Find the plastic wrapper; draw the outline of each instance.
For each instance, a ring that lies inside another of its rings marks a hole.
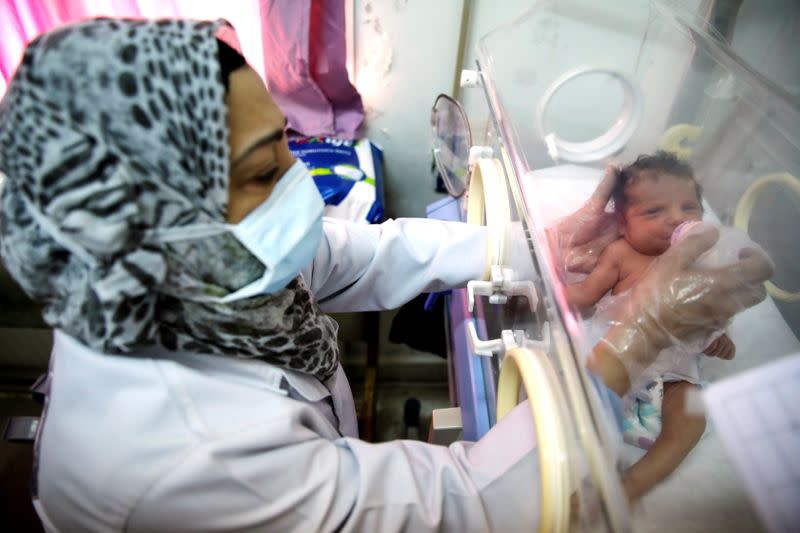
[[[361,139],[353,141],[328,137],[300,137],[289,140],[289,148],[293,155],[303,161],[309,168],[325,203],[325,216],[365,223],[376,223],[382,220],[384,212],[383,185],[383,152],[381,148],[367,139]]]

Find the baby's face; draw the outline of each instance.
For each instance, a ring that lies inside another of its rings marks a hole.
[[[648,255],[659,255],[669,248],[672,234],[675,228],[683,222],[701,220],[702,214],[701,205],[697,197],[695,183],[690,179],[667,175],[661,175],[656,179],[644,178],[626,187],[625,192],[628,202],[624,215],[623,236],[632,247],[639,252]]]

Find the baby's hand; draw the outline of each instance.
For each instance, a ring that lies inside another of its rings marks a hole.
[[[706,355],[723,359],[729,360],[734,358],[736,350],[734,343],[725,333],[711,343],[704,351]]]

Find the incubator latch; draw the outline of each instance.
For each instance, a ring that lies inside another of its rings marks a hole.
[[[469,281],[467,286],[469,311],[472,312],[474,305],[475,294],[488,296],[490,304],[505,304],[510,296],[521,295],[527,298],[531,311],[535,312],[539,300],[534,283],[528,280],[517,282],[515,273],[513,269],[500,265],[491,265],[490,281]]]
[[[555,134],[551,133],[544,136],[544,140],[548,155],[554,162],[559,162],[559,152],[557,147]]]
[[[506,329],[501,331],[501,337],[497,339],[487,340],[486,341],[479,339],[474,322],[470,321],[467,325],[468,329],[468,342],[471,353],[476,355],[490,357],[494,354],[498,354],[502,358],[506,351],[519,347],[530,348],[535,348],[547,353],[550,347],[550,331],[548,322],[543,322],[541,332],[542,336],[542,340],[534,340],[529,338],[524,330],[512,330]]]
[[[480,86],[480,76],[478,71],[469,69],[462,69],[460,77],[460,86],[463,88],[474,88]]]
[[[470,321],[467,326],[468,328],[468,342],[471,353],[482,356],[490,357],[494,354],[501,354],[510,349],[521,345],[525,340],[526,336],[524,331],[520,330],[502,330],[500,338],[484,341],[479,339],[477,333],[474,322]]]
[[[491,147],[487,146],[476,145],[470,147],[469,151],[468,162],[470,169],[481,159],[489,159],[493,157],[493,151]]]

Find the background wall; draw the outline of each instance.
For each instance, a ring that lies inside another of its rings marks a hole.
[[[529,0],[508,0],[501,2],[482,0],[450,0],[435,2],[415,0],[353,0],[355,58],[354,78],[367,110],[366,135],[384,148],[386,157],[387,186],[386,197],[389,216],[425,216],[425,205],[443,196],[434,192],[435,179],[431,171],[430,132],[430,110],[437,95],[441,93],[453,94],[454,80],[460,71],[457,61],[461,19],[465,1],[471,4],[472,15],[466,29],[464,65],[473,68],[476,39],[501,23],[516,17],[533,3]]]
[[[444,92],[458,97],[471,117],[476,117],[472,133],[480,133],[485,127],[485,103],[481,90],[454,90],[454,81],[461,69],[457,62],[461,16],[466,2],[471,14],[465,29],[463,68],[475,68],[477,41],[493,29],[513,20],[535,4],[535,0],[447,0],[435,2],[416,0],[351,0],[354,28],[354,79],[367,107],[366,135],[384,148],[386,157],[387,188],[386,197],[389,216],[424,216],[425,205],[443,196],[434,192],[434,177],[431,171],[429,112],[436,95]],[[793,94],[800,95],[800,62],[791,55],[800,48],[800,3],[794,0],[717,0],[717,9],[727,4],[738,5],[732,41],[733,49],[758,70]],[[709,0],[677,0],[678,4],[703,16],[714,3]],[[785,55],[778,57],[769,53],[779,43]],[[642,0],[643,10],[648,2]]]

